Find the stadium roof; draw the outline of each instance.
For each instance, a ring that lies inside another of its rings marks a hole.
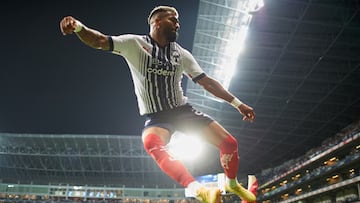
[[[189,96],[203,109],[219,121],[238,138],[241,159],[240,168],[240,174],[258,172],[263,169],[273,167],[288,160],[303,155],[310,149],[320,146],[323,141],[332,136],[351,123],[360,118],[360,5],[358,1],[288,0],[267,0],[263,8],[253,13],[243,51],[239,55],[237,66],[229,88],[236,95],[255,109],[257,116],[255,123],[249,124],[241,121],[241,116],[227,104],[209,101],[208,96],[193,86],[188,87]],[[203,67],[214,69],[220,65],[217,59],[223,52],[218,52],[216,56],[211,50],[203,47],[217,47],[228,38],[221,38],[219,33],[227,28],[226,21],[242,11],[235,11],[237,1],[200,1],[200,6],[197,29],[195,34],[194,51]]]
[[[257,116],[255,123],[251,124],[241,121],[241,115],[228,104],[219,102],[191,84],[187,87],[187,93],[193,105],[207,112],[227,128],[238,140],[241,159],[239,177],[244,176],[249,173],[258,173],[262,170],[279,165],[287,160],[301,156],[312,148],[320,146],[322,142],[332,136],[351,123],[360,119],[360,6],[357,0],[346,1],[340,0],[325,1],[321,0],[267,0],[264,7],[251,15],[248,33],[244,43],[244,50],[239,56],[235,72],[229,86],[229,90],[255,109]],[[130,186],[149,185],[168,185],[174,183],[163,174],[144,151],[139,137],[123,135],[82,135],[0,134],[0,170],[3,181],[43,182],[89,184],[122,184]],[[226,36],[220,34],[231,25],[226,24],[226,19],[239,15],[245,15],[242,10],[237,10],[233,5],[239,1],[223,0],[208,1],[200,0],[193,50],[195,56],[207,71],[212,72],[212,68],[218,67],[217,57],[221,56],[221,50],[216,49],[222,42],[227,40]],[[195,174],[220,172],[221,168],[218,162],[216,150],[209,149],[208,155],[215,158],[194,164],[190,169]]]

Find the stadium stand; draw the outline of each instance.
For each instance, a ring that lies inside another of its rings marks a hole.
[[[285,203],[291,202],[308,203],[347,203],[360,201],[360,120],[348,126],[334,136],[324,141],[320,147],[312,149],[303,156],[296,159],[287,161],[276,167],[263,170],[261,174],[257,174],[261,184],[258,193],[258,203],[282,202]],[[199,202],[192,198],[185,198],[184,189],[180,188],[139,188],[119,187],[58,184],[53,185],[23,184],[19,182],[15,183],[0,183],[0,203],[12,202],[17,203],[50,203],[54,202],[63,203],[73,202],[94,203],[194,203]],[[235,203],[241,201],[236,196],[229,194],[223,195],[223,203]]]
[[[360,181],[360,135],[359,122],[355,122],[344,129],[333,137],[324,141],[320,147],[311,150],[303,156],[293,160],[290,160],[277,167],[264,170],[260,176],[264,184],[260,187],[258,200],[262,202],[304,202],[302,203],[311,202],[321,203],[334,202],[338,203],[359,201]]]

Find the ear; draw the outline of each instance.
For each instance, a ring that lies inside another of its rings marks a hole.
[[[155,25],[158,25],[160,23],[161,19],[158,17],[157,16],[154,20]]]
[[[154,19],[154,27],[159,28],[160,27],[161,19],[157,17],[157,18]]]

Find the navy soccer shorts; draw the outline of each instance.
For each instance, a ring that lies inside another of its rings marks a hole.
[[[155,126],[164,128],[168,130],[171,134],[177,131],[185,133],[199,133],[213,121],[215,121],[210,116],[199,111],[195,109],[189,104],[185,104],[185,105],[177,107],[173,109],[167,110],[165,111],[148,114],[146,119],[144,129]]]

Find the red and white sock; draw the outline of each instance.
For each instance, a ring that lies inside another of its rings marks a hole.
[[[156,162],[163,172],[180,184],[184,187],[187,187],[189,183],[190,183],[196,180],[195,179],[189,172],[181,161],[174,158],[173,158],[167,150],[163,142],[160,138],[160,137],[155,134],[148,134],[143,141],[144,147],[147,152]]]
[[[238,149],[238,145],[237,140],[231,135],[226,138],[223,141],[219,146],[221,164],[224,170],[224,172],[227,178],[232,179],[236,179],[238,168],[239,160]]]

